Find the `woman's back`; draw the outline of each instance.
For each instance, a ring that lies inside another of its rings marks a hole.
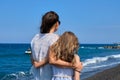
[[[40,61],[46,57],[47,57],[48,53],[48,50],[51,45],[58,39],[58,35],[51,33],[47,33],[49,34],[37,34],[33,39],[31,43],[32,53],[33,59],[37,61]],[[52,73],[51,72],[51,66],[48,64],[44,65],[43,67],[37,68],[36,68],[33,66],[31,70],[32,70],[32,72],[36,79],[34,80],[50,80],[51,78]]]

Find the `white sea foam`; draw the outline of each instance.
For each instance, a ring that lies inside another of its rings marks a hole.
[[[5,75],[1,80],[33,80],[31,74],[28,73],[30,72],[25,72],[21,71],[19,72]]]
[[[104,49],[104,47],[98,47],[98,49]]]
[[[119,59],[120,58],[120,54],[116,54],[118,55],[113,55],[102,57],[94,57],[90,59],[86,59],[83,63],[83,66],[87,66],[91,64],[94,64],[107,61],[111,59]]]
[[[25,72],[19,72],[18,75],[23,76],[25,75]]]
[[[120,58],[120,54],[116,55],[111,55],[111,57],[116,58]]]
[[[82,48],[86,48],[83,46],[79,47]]]
[[[82,46],[79,48],[85,49],[83,48],[88,49],[104,49],[104,47],[86,47]]]

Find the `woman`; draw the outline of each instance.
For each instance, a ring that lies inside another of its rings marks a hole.
[[[32,39],[31,43],[32,57],[32,59],[33,65],[31,69],[31,73],[33,74],[34,78],[34,80],[50,80],[51,78],[52,73],[51,72],[51,68],[49,64],[47,64],[48,62],[47,58],[46,58],[48,54],[47,55],[49,47],[50,46],[60,37],[58,35],[53,32],[57,31],[58,27],[60,23],[58,14],[53,11],[50,11],[46,13],[45,14],[44,16],[43,14],[42,21],[40,28],[40,33],[35,35],[36,36]],[[36,63],[34,62],[33,61],[33,60],[38,61],[39,61],[39,67],[41,68],[35,68],[38,66],[34,65]]]

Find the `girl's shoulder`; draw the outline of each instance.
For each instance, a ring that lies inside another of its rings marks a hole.
[[[75,60],[80,60],[80,58],[78,54],[75,54]]]

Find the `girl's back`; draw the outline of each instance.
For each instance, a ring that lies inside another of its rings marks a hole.
[[[53,74],[52,80],[73,80],[73,69],[71,68],[65,68],[52,65],[54,66],[52,66]]]

